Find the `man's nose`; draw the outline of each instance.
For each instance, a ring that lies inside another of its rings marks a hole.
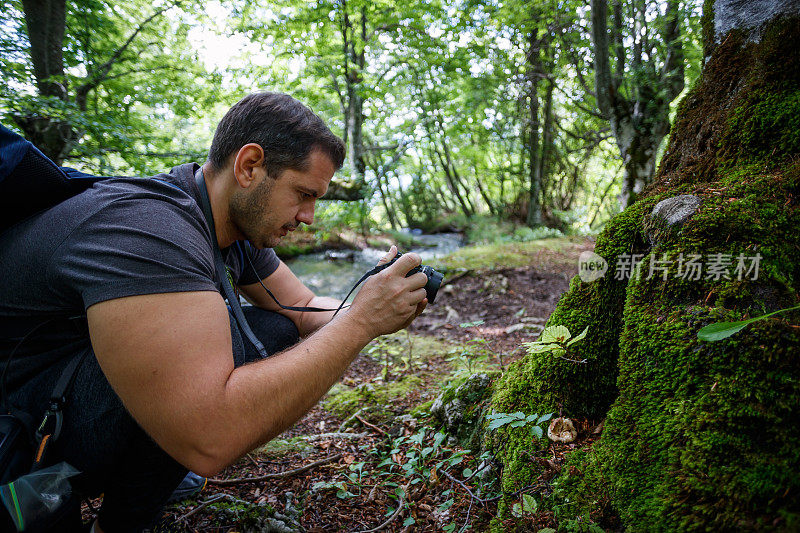
[[[313,204],[309,205],[305,205],[301,207],[297,214],[296,219],[299,222],[305,223],[307,225],[312,225],[314,220],[314,214],[315,208]]]

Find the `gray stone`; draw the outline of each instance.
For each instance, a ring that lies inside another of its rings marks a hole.
[[[430,412],[433,417],[444,425],[447,432],[455,436],[462,445],[473,446],[479,444],[479,431],[483,417],[483,409],[482,404],[491,392],[492,375],[484,373],[477,373],[472,375],[463,383],[456,387],[447,387],[431,405]]]
[[[686,194],[668,198],[656,204],[652,211],[652,216],[661,220],[668,226],[677,226],[681,225],[695,213],[701,204],[701,199],[696,196]]]
[[[718,44],[730,30],[739,29],[747,32],[748,40],[758,42],[761,37],[761,31],[767,23],[781,15],[792,16],[800,13],[800,1],[796,0],[717,0],[714,5],[715,40]]]

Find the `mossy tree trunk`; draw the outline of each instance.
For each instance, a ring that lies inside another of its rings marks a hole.
[[[707,0],[704,15],[706,61],[701,78],[681,104],[666,153],[654,181],[637,202],[609,223],[597,241],[596,252],[610,264],[607,276],[590,284],[575,278],[547,325],[565,324],[574,334],[589,326],[589,335],[570,358],[589,361],[581,365],[539,353],[512,366],[496,387],[492,409],[502,412],[545,412],[562,409],[567,416],[605,418],[603,437],[590,451],[576,454],[561,474],[554,497],[564,519],[583,515],[602,523],[614,515],[626,529],[637,531],[800,530],[800,318],[796,311],[752,324],[729,339],[710,343],[697,340],[697,331],[707,323],[752,317],[800,304],[800,46],[800,2]],[[503,487],[509,495],[537,477],[536,444],[520,432],[495,436],[495,448],[503,469]],[[640,258],[640,267],[631,276],[617,275],[618,267]],[[501,508],[502,520],[513,501],[509,499]]]

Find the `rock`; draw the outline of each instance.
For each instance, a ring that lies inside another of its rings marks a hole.
[[[521,330],[528,326],[525,326],[527,325],[522,323],[519,323],[508,326],[505,330],[505,333],[508,334]]]
[[[652,211],[651,216],[662,220],[668,226],[677,226],[682,224],[692,216],[697,210],[701,203],[701,199],[694,195],[685,194],[665,199],[656,204]]]
[[[665,199],[656,204],[651,213],[649,222],[646,226],[647,235],[651,245],[659,241],[659,234],[667,230],[680,228],[688,219],[692,217],[699,207],[702,201],[699,197],[692,195],[684,194]]]
[[[445,320],[446,323],[455,323],[460,320],[460,316],[458,312],[450,306],[445,306],[447,313]]]
[[[351,250],[329,250],[325,252],[325,259],[329,261],[339,261],[354,262],[355,258],[355,251]]]
[[[278,519],[272,518],[267,518],[261,528],[259,529],[260,533],[296,533],[300,529],[295,528],[285,522]]]
[[[446,388],[437,398],[430,407],[430,414],[443,425],[448,432],[456,437],[463,444],[479,440],[480,428],[483,417],[483,403],[491,393],[492,376],[485,373],[477,373],[472,375],[464,382],[456,387]]]
[[[550,424],[547,431],[548,438],[553,442],[570,443],[574,441],[577,437],[578,433],[574,426],[573,422],[567,418],[560,417],[553,420]]]
[[[494,459],[493,457],[489,457],[491,458],[484,459],[479,465],[476,471],[476,476],[485,483],[495,478],[497,475]]]

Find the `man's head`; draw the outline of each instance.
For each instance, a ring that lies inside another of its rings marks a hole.
[[[282,171],[288,168],[304,171],[307,167],[309,154],[316,148],[329,158],[336,170],[340,169],[343,163],[345,152],[344,144],[311,109],[289,95],[270,92],[261,92],[248,95],[238,102],[227,112],[218,125],[209,152],[208,160],[215,170],[222,170],[243,146],[252,143],[258,144],[265,151],[264,167],[270,177],[277,178]]]
[[[214,174],[229,177],[228,217],[238,238],[245,238],[258,247],[274,247],[282,236],[302,222],[308,224],[312,223],[316,198],[325,193],[332,174],[342,166],[345,150],[342,141],[332,133],[322,120],[307,107],[288,95],[266,92],[249,95],[233,106],[219,123],[209,153],[208,162]]]

